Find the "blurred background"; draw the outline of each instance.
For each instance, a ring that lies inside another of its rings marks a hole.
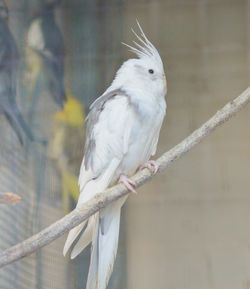
[[[15,207],[0,206],[0,250],[4,249],[30,236],[63,216],[73,208],[78,195],[77,177],[83,154],[84,138],[84,118],[92,101],[100,95],[111,82],[115,72],[124,60],[132,56],[120,42],[132,43],[131,27],[136,28],[136,18],[140,22],[146,34],[159,50],[164,62],[168,81],[167,116],[161,134],[158,155],[171,148],[198,127],[227,102],[234,98],[249,85],[250,67],[250,0],[77,0],[9,0],[5,3],[1,0],[0,7],[0,192],[10,191],[19,194],[23,201]],[[141,189],[138,195],[130,197],[123,210],[119,249],[114,272],[109,285],[109,289],[167,289],[221,289],[250,288],[250,180],[249,176],[250,158],[250,132],[248,128],[250,107],[247,107],[234,119],[227,123],[170,168]],[[76,289],[85,288],[89,257],[88,250],[73,261],[62,257],[62,250],[66,235],[35,254],[0,270],[0,289]]]

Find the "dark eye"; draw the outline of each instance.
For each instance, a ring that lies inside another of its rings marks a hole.
[[[148,71],[151,75],[152,73],[153,75],[154,71],[153,69],[149,69]]]

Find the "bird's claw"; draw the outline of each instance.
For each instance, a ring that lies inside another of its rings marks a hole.
[[[158,172],[159,168],[159,166],[155,160],[149,160],[149,161],[145,163],[145,164],[140,167],[140,169],[142,169],[146,168],[150,170],[153,174],[156,174]]]
[[[134,193],[137,193],[135,189],[136,184],[135,183],[134,181],[129,178],[125,175],[121,175],[119,179],[119,182],[125,185],[126,188],[130,191]]]

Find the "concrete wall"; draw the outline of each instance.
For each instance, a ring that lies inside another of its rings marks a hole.
[[[249,177],[250,149],[249,116],[249,106],[236,117],[215,132],[206,140],[177,162],[165,173],[157,177],[149,184],[140,190],[140,195],[131,197],[127,206],[127,239],[128,289],[142,288],[147,289],[221,289],[250,288],[250,181]],[[126,6],[126,27],[134,23],[134,18],[138,17],[149,37],[157,46],[163,56],[168,80],[168,93],[167,97],[168,107],[167,115],[160,139],[159,153],[171,148],[206,120],[227,102],[244,90],[249,84],[249,26],[249,1],[191,1],[129,1]]]

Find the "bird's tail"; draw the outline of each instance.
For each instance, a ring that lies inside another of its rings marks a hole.
[[[87,283],[87,289],[105,289],[111,275],[117,251],[119,233],[120,215],[121,208],[126,199],[126,196],[116,201],[89,218],[89,220],[82,223],[70,231],[64,247],[63,254],[65,255],[73,244],[76,243],[71,253],[71,258],[73,259],[85,249],[87,245],[92,242],[90,266]],[[116,169],[119,163],[117,160],[112,160],[103,174],[99,178],[88,180],[82,189],[77,206],[86,202],[100,192],[106,189],[109,185]],[[85,169],[83,175],[87,175]]]
[[[95,217],[95,215],[94,215],[71,230],[70,231],[67,238],[65,245],[64,246],[63,253],[64,257],[77,239],[79,236],[79,238],[73,249],[71,253],[71,259],[75,258],[78,255],[88,246],[91,241],[92,237],[92,230]],[[96,195],[98,193],[105,189],[105,188],[101,189],[102,185],[103,184],[96,179],[95,180],[91,180],[87,183],[82,191],[78,201],[77,207],[86,202]]]
[[[25,121],[22,115],[16,106],[13,104],[11,108],[9,108],[5,109],[4,113],[11,126],[15,132],[21,144],[24,142],[22,132],[24,132],[27,137],[32,141],[34,140],[33,134],[27,123]]]
[[[79,179],[81,192],[78,202],[77,207],[78,207],[92,198],[97,194],[105,190],[109,185],[112,179],[114,173],[119,163],[119,160],[112,160],[102,175],[97,178],[89,179],[88,176],[88,171],[86,171],[84,165],[84,161],[81,171]],[[90,216],[89,220],[85,221],[70,231],[63,250],[64,257],[77,239],[79,236],[79,239],[75,245],[71,253],[71,258],[74,258],[84,250],[87,245],[91,242],[93,233],[93,229],[95,225],[96,221],[96,217],[95,215],[91,217]],[[82,180],[87,177],[85,181]],[[80,236],[81,232],[83,234]],[[85,227],[85,231],[83,231]]]
[[[24,141],[23,139],[22,130],[19,123],[17,118],[14,114],[9,111],[5,111],[4,114],[9,123],[16,134],[21,145],[23,145]]]
[[[121,206],[118,201],[118,203],[111,204],[108,208],[110,211],[103,216],[101,216],[101,213],[96,214],[93,223],[92,243],[91,254],[91,258],[86,289],[105,289],[109,281],[112,271],[117,252],[119,235],[120,217]]]
[[[67,98],[66,96],[64,83],[64,79],[63,70],[65,68],[59,66],[52,63],[51,66],[52,64],[51,70],[52,68],[51,75],[49,82],[49,88],[56,103],[62,108],[63,108]]]

